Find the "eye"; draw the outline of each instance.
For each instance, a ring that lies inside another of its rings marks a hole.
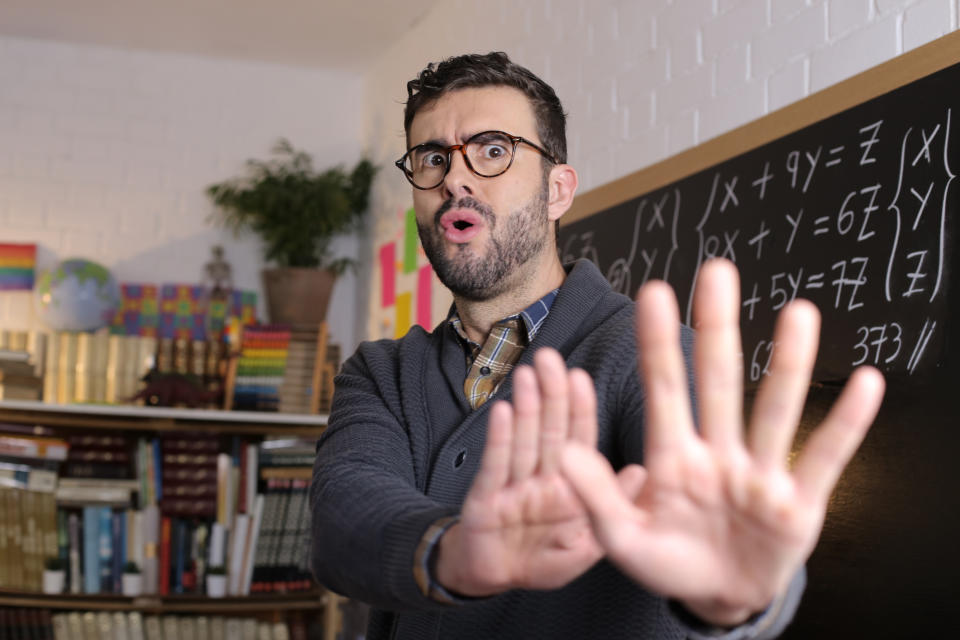
[[[507,147],[501,143],[489,142],[482,145],[480,149],[480,153],[481,157],[491,160],[498,160],[503,158],[508,155],[509,151]]]
[[[417,161],[418,167],[425,169],[431,169],[445,166],[446,160],[446,155],[438,150],[424,150],[422,153],[418,154]]]

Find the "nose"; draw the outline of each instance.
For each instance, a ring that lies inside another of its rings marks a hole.
[[[445,198],[454,197],[461,197],[465,195],[474,195],[474,190],[473,186],[476,176],[467,165],[466,158],[462,150],[456,149],[451,152],[451,164],[442,184]]]

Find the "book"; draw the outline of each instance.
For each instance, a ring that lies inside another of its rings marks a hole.
[[[127,549],[126,532],[126,510],[114,510],[111,514],[112,533],[111,546],[112,551],[110,559],[110,571],[111,581],[110,590],[114,593],[122,593],[122,574],[127,558],[126,553]]]
[[[22,584],[24,589],[32,591],[40,591],[43,566],[42,550],[40,546],[40,539],[36,506],[36,493],[25,489],[21,494],[21,513],[22,533],[20,551],[23,568],[22,575]]]
[[[237,514],[234,521],[234,526],[231,530],[228,573],[228,593],[235,596],[241,594],[241,585],[243,569],[243,560],[249,528],[250,515],[246,514]]]
[[[172,530],[171,532],[172,523],[169,517],[164,516],[161,520],[159,556],[159,564],[158,591],[159,595],[164,596],[168,595],[170,591],[171,548],[170,550]]]
[[[145,616],[144,625],[146,640],[164,640],[164,639],[160,617],[155,615]]]
[[[184,583],[184,575],[189,554],[189,538],[190,534],[187,522],[179,518],[172,519],[172,535],[171,546],[172,562],[172,579],[171,592],[180,594],[185,592]]]
[[[142,614],[136,611],[127,613],[128,622],[129,636],[130,640],[145,640],[145,632]]]
[[[99,555],[99,591],[105,593],[113,592],[112,568],[113,544],[113,524],[112,511],[109,506],[100,506],[98,510],[99,519],[98,532],[98,543],[97,547]]]
[[[99,570],[100,562],[99,546],[100,534],[100,508],[96,506],[85,506],[83,510],[83,527],[82,531],[83,551],[82,573],[83,577],[83,592],[87,594],[95,594],[100,592],[100,574]]]
[[[7,536],[8,522],[5,511],[6,493],[9,489],[5,484],[0,484],[0,588],[8,588],[16,586],[12,582],[9,573],[9,565],[12,560],[12,554],[16,552],[9,547]]]
[[[111,636],[111,640],[131,640],[130,625],[130,617],[121,612],[114,612],[112,615],[112,623],[113,635]]]
[[[243,553],[239,591],[239,595],[249,595],[251,591],[252,578],[256,552],[259,539],[259,532],[262,520],[264,505],[264,496],[258,494],[255,498],[249,525],[249,530]]]
[[[23,585],[25,581],[22,546],[22,540],[24,531],[21,513],[21,500],[22,494],[25,490],[14,486],[6,487],[6,507],[8,554],[9,563],[7,568],[10,585]]]
[[[29,459],[66,460],[69,447],[67,442],[59,438],[30,436],[26,435],[17,435],[2,433],[0,437],[0,455],[11,457]]]
[[[107,485],[103,486],[88,485],[86,486],[59,486],[56,491],[56,502],[62,506],[74,506],[101,505],[125,508],[131,505],[131,491],[128,487]]]
[[[77,333],[63,331],[58,333],[59,342],[57,368],[57,404],[69,404],[74,402],[76,386],[76,373],[78,338]]]
[[[143,560],[141,569],[144,593],[150,595],[158,593],[160,576],[159,551],[160,513],[158,508],[154,503],[145,508],[141,519],[143,546]]]
[[[69,586],[70,593],[77,594],[81,593],[82,589],[81,555],[80,516],[77,512],[72,511],[67,514],[69,549],[68,553],[69,561],[68,568]]]

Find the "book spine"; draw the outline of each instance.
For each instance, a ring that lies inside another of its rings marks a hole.
[[[98,507],[99,515],[99,542],[98,546],[99,556],[99,577],[100,591],[108,593],[113,591],[112,570],[113,540],[113,521],[111,508],[107,506]]]
[[[95,594],[100,592],[99,550],[98,546],[100,537],[99,529],[100,525],[100,518],[99,507],[89,506],[83,508],[83,591],[87,594]]]
[[[126,512],[122,510],[115,510],[111,514],[112,534],[111,575],[112,580],[111,585],[111,591],[114,593],[122,593],[122,574],[126,556]]]
[[[143,559],[142,569],[144,593],[149,594],[157,594],[159,589],[159,540],[161,528],[159,510],[156,505],[148,505],[144,511],[142,519]]]
[[[82,592],[81,549],[80,518],[77,512],[70,512],[67,516],[68,538],[69,549],[68,553],[69,563],[69,593],[78,594]]]
[[[5,515],[7,497],[6,493],[12,489],[0,483],[0,515],[4,516],[0,518],[0,588],[9,588],[14,587],[10,579],[10,574],[9,565],[12,560],[8,544],[8,521]]]
[[[162,596],[169,595],[170,587],[170,569],[171,555],[170,551],[171,539],[171,519],[168,517],[163,517],[161,522],[160,539],[159,566],[159,578],[158,593]]]

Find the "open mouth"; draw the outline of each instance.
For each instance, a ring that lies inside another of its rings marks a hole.
[[[444,231],[444,235],[449,241],[460,244],[467,242],[478,234],[483,225],[483,218],[478,212],[464,208],[448,211],[441,216],[440,225]]]

